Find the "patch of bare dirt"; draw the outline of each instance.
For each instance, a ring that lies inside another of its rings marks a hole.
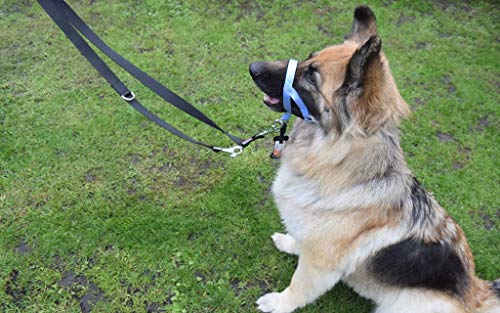
[[[474,11],[473,7],[470,6],[470,1],[466,0],[459,1],[449,0],[433,0],[434,4],[440,8],[441,10],[448,11],[457,9],[465,12],[470,13]]]
[[[471,159],[471,149],[467,147],[463,146],[461,146],[457,148],[457,153],[462,157],[460,158],[465,159],[465,162],[469,162]],[[454,161],[452,164],[453,168],[456,170],[458,170],[464,167],[464,161]]]
[[[244,17],[247,16],[255,15],[259,20],[265,16],[265,12],[264,9],[260,3],[255,1],[246,0],[239,2],[238,8],[242,13],[235,19],[240,20]]]
[[[329,37],[333,37],[333,35],[331,31],[327,28],[324,26],[320,24],[318,24],[317,27],[318,31],[319,31],[325,35]]]
[[[480,132],[481,132],[490,125],[489,117],[490,116],[486,115],[482,117],[481,117],[478,122],[474,129]]]
[[[399,26],[403,25],[404,24],[413,22],[415,19],[415,17],[411,16],[406,16],[408,15],[401,14],[398,19],[397,24]]]
[[[411,106],[411,110],[413,111],[419,108],[420,107],[424,106],[428,103],[422,99],[417,97],[413,100],[413,104],[409,105]]]
[[[26,289],[20,285],[18,280],[19,276],[19,272],[17,269],[13,269],[10,273],[7,279],[5,286],[5,293],[12,298],[13,303],[18,307],[22,307],[22,301],[24,297],[26,294]]]
[[[22,240],[20,244],[15,248],[15,252],[19,254],[24,256],[29,255],[33,252],[32,248],[29,246],[25,240]]]
[[[166,312],[166,309],[162,307],[163,306],[159,303],[155,302],[148,304],[146,310],[147,313],[157,313]]]
[[[454,93],[456,92],[456,88],[454,84],[453,85],[451,76],[447,75],[444,75],[442,79],[443,83],[447,84],[447,89],[448,93]]]
[[[455,139],[452,135],[445,133],[438,133],[437,136],[440,142],[451,142],[455,141]]]
[[[319,8],[315,10],[314,11],[315,14],[319,16],[329,16],[334,14],[337,9],[333,7],[325,7],[323,8]]]
[[[230,280],[230,284],[232,289],[233,289],[235,295],[238,296],[239,296],[244,289],[241,285],[240,287],[240,280],[238,278],[234,278]]]
[[[418,50],[422,50],[426,49],[429,45],[427,42],[416,42],[415,47]]]
[[[470,212],[470,216],[473,217],[478,217],[478,219],[481,223],[482,226],[487,230],[491,230],[495,228],[496,227],[496,223],[493,217],[488,213],[484,207],[483,207],[477,212]],[[496,211],[496,218],[500,218],[500,209],[499,209],[497,210]]]
[[[21,13],[32,7],[34,1],[26,0],[21,0],[17,1],[12,1],[12,2],[0,5],[0,11],[7,15],[10,14],[17,13]]]
[[[95,176],[91,174],[87,173],[84,177],[85,182],[88,183],[94,182],[96,180],[96,176]]]
[[[97,302],[102,301],[107,301],[104,292],[96,285],[90,281],[85,276],[81,275],[77,275],[72,271],[65,271],[62,276],[61,280],[56,284],[61,288],[70,290],[73,295],[73,298],[79,302],[80,308],[83,313],[88,313],[92,312],[93,308]]]

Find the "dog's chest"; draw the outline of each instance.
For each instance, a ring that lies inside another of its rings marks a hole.
[[[321,221],[314,207],[320,198],[315,185],[304,177],[296,174],[284,163],[278,171],[277,176],[273,184],[272,190],[274,198],[284,224],[287,230],[295,239],[300,241],[305,238],[308,234],[316,229],[321,225]]]

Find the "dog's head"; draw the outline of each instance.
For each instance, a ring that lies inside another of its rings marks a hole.
[[[353,26],[350,34],[345,37],[345,41],[341,44],[332,46],[311,54],[306,60],[299,62],[294,80],[293,86],[304,101],[307,108],[318,122],[318,127],[341,133],[350,126],[354,125],[366,132],[374,131],[380,127],[389,124],[397,125],[401,116],[407,115],[409,111],[408,106],[401,97],[393,80],[386,58],[381,52],[382,40],[377,34],[376,17],[368,6],[362,6],[355,9]],[[289,61],[255,62],[250,65],[250,73],[257,86],[265,93],[264,102],[268,107],[276,111],[283,112],[283,88],[288,62]],[[302,117],[299,108],[293,103],[292,108],[292,114]]]

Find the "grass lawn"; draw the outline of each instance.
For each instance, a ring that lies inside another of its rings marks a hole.
[[[236,159],[202,150],[173,136],[145,120],[114,93],[33,0],[0,0],[0,312],[254,312],[254,301],[266,291],[286,288],[297,260],[274,249],[268,236],[283,229],[269,189],[279,163],[270,159],[271,139],[252,146]],[[378,18],[379,31],[396,80],[404,98],[412,107],[413,114],[402,126],[402,143],[411,169],[464,229],[475,256],[478,276],[491,280],[500,277],[499,125],[500,101],[499,7],[492,1],[382,1],[369,1]],[[261,105],[261,94],[251,80],[247,69],[250,61],[295,58],[304,59],[309,53],[338,42],[350,30],[355,1],[281,1],[73,0],[68,2],[109,45],[192,103],[226,129],[243,137],[269,125],[278,116]],[[216,144],[231,145],[226,138],[167,105],[123,72],[116,70],[144,104],[192,136]],[[341,284],[301,312],[370,312],[372,305]]]

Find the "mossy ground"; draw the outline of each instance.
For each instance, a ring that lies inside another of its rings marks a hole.
[[[34,1],[0,0],[0,312],[253,312],[255,300],[266,291],[286,288],[295,267],[295,258],[275,251],[268,236],[283,229],[269,191],[278,163],[267,158],[271,148],[269,140],[246,150],[238,159],[198,149],[161,130],[126,105],[84,59]],[[493,1],[369,1],[376,14],[383,45],[402,95],[413,108],[413,115],[402,124],[402,143],[411,169],[464,229],[475,256],[478,275],[486,280],[500,277],[500,228],[498,128],[500,76],[498,5]],[[120,53],[192,103],[233,133],[247,135],[269,124],[277,116],[261,106],[261,95],[247,73],[250,61],[306,57],[311,52],[341,41],[343,35],[349,31],[354,7],[360,3],[349,1],[120,1],[68,1],[98,34]],[[167,105],[121,71],[117,71],[145,105],[199,140],[229,144],[227,139]],[[301,312],[370,312],[372,305],[341,284]]]

